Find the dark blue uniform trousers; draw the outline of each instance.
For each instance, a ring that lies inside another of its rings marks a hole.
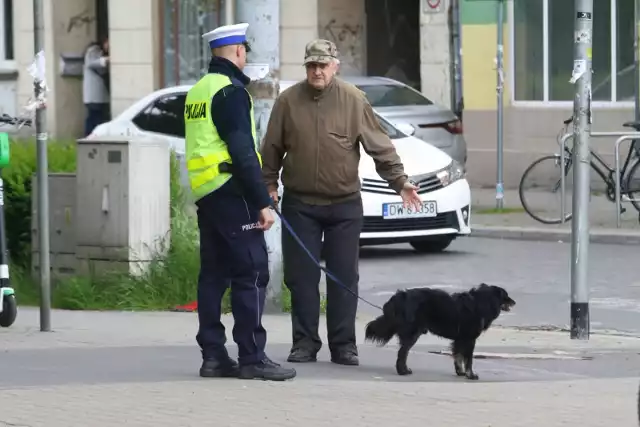
[[[221,322],[221,303],[225,291],[231,286],[231,302],[234,321],[233,338],[238,347],[238,361],[241,365],[257,363],[265,358],[266,332],[261,323],[264,307],[266,286],[269,280],[268,258],[266,244],[263,231],[257,227],[259,212],[250,208],[242,196],[226,192],[216,191],[204,197],[197,202],[198,221],[200,233],[200,253],[201,263],[198,287],[198,308],[199,328],[196,339],[202,350],[203,358],[223,360],[227,357],[225,328]]]

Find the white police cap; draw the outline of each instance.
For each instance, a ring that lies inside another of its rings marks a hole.
[[[248,23],[240,23],[237,24],[221,26],[210,32],[203,34],[202,37],[209,45],[211,49],[228,45],[243,44],[247,45],[246,32],[249,25]]]

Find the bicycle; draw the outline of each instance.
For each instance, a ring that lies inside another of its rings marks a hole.
[[[562,222],[561,213],[555,217],[545,218],[539,213],[534,211],[532,207],[532,199],[540,196],[540,192],[535,195],[526,191],[530,188],[527,183],[535,182],[533,170],[551,167],[551,176],[558,176],[558,180],[552,186],[551,193],[555,194],[561,192],[561,154],[555,154],[542,157],[534,161],[523,173],[519,186],[519,195],[521,203],[526,213],[534,219],[544,224],[558,224]],[[630,202],[640,214],[640,144],[634,139],[620,171],[620,191],[621,197]],[[590,152],[591,156],[590,166],[603,181],[606,186],[606,197],[610,202],[615,203],[615,169],[610,166],[591,148]],[[570,174],[573,161],[573,147],[566,144],[564,148],[565,152],[565,180]],[[569,126],[573,121],[573,116],[563,121],[564,125],[557,138],[558,143],[562,146],[562,138],[569,133]],[[640,133],[640,121],[624,122],[623,127],[629,127]],[[565,221],[570,221],[573,213],[565,207]],[[548,182],[549,173],[545,173],[546,178]],[[621,213],[627,211],[622,206]],[[535,183],[530,187],[535,188]],[[634,193],[638,197],[633,197]]]

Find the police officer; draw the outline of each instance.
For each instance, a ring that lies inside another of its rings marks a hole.
[[[275,221],[270,209],[271,201],[261,178],[261,158],[258,151],[252,98],[245,87],[251,80],[242,72],[249,47],[246,38],[247,23],[220,27],[202,36],[212,49],[212,57],[207,74],[194,85],[187,94],[184,114],[185,122],[187,167],[192,193],[196,201],[200,236],[200,250],[201,264],[198,286],[198,307],[199,329],[196,339],[201,349],[203,361],[200,371],[201,377],[236,377],[247,379],[285,380],[295,377],[297,371],[283,367],[269,359],[265,354],[266,332],[261,323],[265,299],[265,291],[269,278],[268,259],[264,233]],[[238,364],[230,358],[225,347],[226,340],[225,329],[221,321],[221,303],[224,293],[231,287],[231,302],[234,319],[233,338],[238,347]]]

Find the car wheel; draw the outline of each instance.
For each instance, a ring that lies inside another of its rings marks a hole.
[[[432,240],[427,240],[411,241],[410,243],[413,248],[417,251],[423,253],[435,253],[444,251],[450,245],[454,238],[448,237],[444,237]]]

